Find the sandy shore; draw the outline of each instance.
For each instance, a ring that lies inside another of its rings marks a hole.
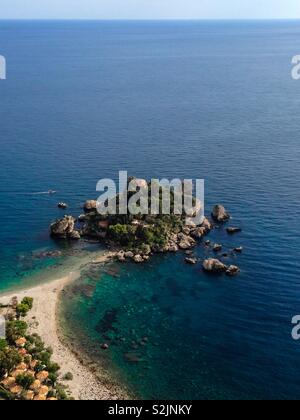
[[[25,290],[0,296],[0,303],[7,304],[15,296],[20,300],[26,296],[33,297],[34,301],[33,309],[30,312],[27,321],[30,327],[30,332],[39,334],[47,346],[50,346],[53,350],[53,360],[61,366],[60,377],[63,377],[66,373],[71,372],[74,380],[65,382],[69,387],[72,397],[78,400],[101,400],[122,399],[126,398],[126,394],[120,390],[112,389],[107,385],[101,384],[94,375],[87,367],[83,366],[67,346],[63,344],[59,337],[58,329],[57,308],[60,294],[64,288],[70,283],[74,281],[80,276],[80,271],[76,272],[71,272],[68,276]],[[107,253],[96,258],[93,262],[99,264],[107,262],[113,256],[112,253]]]

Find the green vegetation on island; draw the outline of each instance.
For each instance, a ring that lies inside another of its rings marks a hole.
[[[66,216],[62,219],[55,222],[51,225],[50,230],[52,237],[59,239],[77,240],[81,238],[86,238],[99,241],[106,244],[108,248],[118,251],[117,257],[121,261],[131,259],[138,263],[148,261],[150,254],[164,252],[176,252],[180,250],[188,250],[193,248],[199,240],[211,230],[211,222],[205,218],[200,226],[191,221],[188,225],[185,220],[193,215],[186,214],[182,201],[182,211],[180,215],[175,211],[178,196],[173,188],[159,187],[159,199],[153,199],[152,190],[152,184],[142,180],[140,190],[144,188],[147,192],[149,213],[145,214],[141,212],[137,214],[120,214],[120,203],[124,201],[124,194],[115,196],[117,214],[99,214],[96,201],[92,200],[87,201],[84,206],[84,214],[76,218],[72,216]],[[163,210],[163,200],[165,196],[169,197],[170,210],[168,214]],[[127,192],[126,202],[128,203],[136,192]],[[191,196],[191,203],[196,209],[197,200]],[[154,205],[157,210],[155,215],[149,210]],[[179,200],[183,201],[182,193]]]

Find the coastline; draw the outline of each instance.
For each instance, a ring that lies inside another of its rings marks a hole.
[[[72,381],[65,381],[64,384],[68,386],[71,396],[76,400],[123,400],[129,397],[125,391],[107,383],[104,384],[99,381],[95,375],[74,353],[62,338],[62,333],[60,329],[58,310],[61,294],[66,286],[78,279],[80,275],[80,271],[74,271],[65,276],[49,282],[19,291],[6,293],[0,296],[0,303],[7,304],[14,296],[21,300],[26,296],[31,296],[34,300],[33,307],[29,314],[25,319],[29,326],[30,333],[36,333],[41,337],[45,344],[53,349],[53,360],[61,366],[60,375],[60,380],[68,372],[72,373],[73,377]],[[91,261],[91,263],[98,264],[106,264],[115,254],[113,253],[105,253]]]

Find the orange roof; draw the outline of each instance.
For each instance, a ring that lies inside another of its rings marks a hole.
[[[25,356],[27,353],[26,349],[24,348],[22,348],[18,350],[18,352],[21,356]]]
[[[16,340],[15,344],[19,347],[22,347],[26,344],[27,340],[23,337],[22,338],[18,338],[20,339]]]
[[[37,366],[38,362],[37,360],[34,360],[30,362],[30,368],[33,369]]]
[[[26,391],[26,393],[24,395],[25,400],[33,400],[34,396],[34,392],[32,391]]]
[[[36,378],[42,382],[46,380],[49,376],[49,373],[46,371],[43,371],[39,372],[36,376]]]
[[[46,397],[41,395],[38,395],[34,397],[34,400],[41,400],[45,401],[46,399]]]
[[[39,390],[41,386],[41,382],[39,380],[35,380],[33,384],[30,387],[30,389],[37,392]]]
[[[9,377],[5,379],[1,382],[5,387],[10,387],[16,383],[16,379],[13,377]]]
[[[49,388],[46,386],[41,386],[39,390],[39,395],[47,395],[49,391]]]
[[[17,385],[16,385],[12,387],[11,386],[10,391],[11,393],[16,395],[20,394],[23,390],[23,388],[21,386]]]
[[[28,366],[26,363],[23,362],[19,364],[16,368],[16,370],[27,370]]]

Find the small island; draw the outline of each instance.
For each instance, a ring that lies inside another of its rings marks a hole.
[[[106,245],[108,249],[115,251],[117,259],[121,262],[132,260],[137,263],[147,262],[152,254],[190,250],[196,246],[197,242],[210,232],[213,227],[213,223],[204,217],[200,226],[191,222],[187,224],[186,220],[190,216],[185,213],[179,215],[174,213],[175,192],[170,190],[170,214],[164,214],[162,210],[162,199],[163,193],[162,188],[158,205],[159,210],[158,214],[140,214],[134,215],[130,214],[122,215],[118,213],[114,215],[102,215],[97,212],[97,201],[89,200],[83,205],[84,213],[78,217],[67,215],[51,224],[50,228],[51,236],[56,239],[78,240],[83,239],[97,241]],[[149,208],[151,205],[151,183],[145,184],[149,192]],[[121,196],[117,195],[116,200],[118,210]],[[127,201],[133,193],[128,192]],[[193,204],[197,203],[194,197]]]

